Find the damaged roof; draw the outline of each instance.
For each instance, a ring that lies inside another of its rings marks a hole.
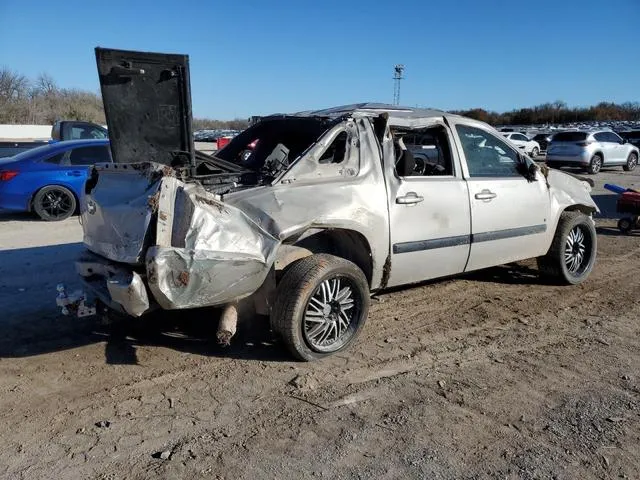
[[[447,113],[441,110],[417,108],[380,103],[375,103],[367,102],[333,107],[325,109],[302,111],[288,115],[294,116],[309,117],[313,116],[335,118],[356,113],[370,114],[377,114],[385,112],[389,113],[389,118],[397,118],[408,119],[441,117]],[[275,113],[273,116],[279,115]]]

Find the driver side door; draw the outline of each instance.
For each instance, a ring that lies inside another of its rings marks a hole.
[[[463,158],[463,167],[469,190],[471,209],[471,245],[469,259],[465,271],[470,271],[543,255],[547,245],[546,239],[549,226],[550,198],[544,177],[537,171],[535,180],[530,182],[518,171],[519,154],[506,142],[489,131],[463,122],[456,122],[455,129],[459,149]]]

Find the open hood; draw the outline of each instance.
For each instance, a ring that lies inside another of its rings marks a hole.
[[[188,55],[154,53],[106,49],[98,47],[95,52],[113,159],[117,163],[153,162],[173,166],[191,166],[195,165],[192,129],[192,117]]]

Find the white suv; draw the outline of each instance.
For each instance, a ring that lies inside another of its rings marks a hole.
[[[514,132],[502,133],[508,139],[522,151],[534,158],[540,153],[540,147],[539,143],[535,141],[530,139],[525,135],[521,133]]]
[[[632,171],[636,167],[640,153],[637,147],[623,139],[612,131],[602,130],[593,132],[577,131],[561,132],[554,135],[548,148],[546,162],[549,167],[556,168],[563,166],[579,166],[584,168],[591,174],[597,174],[603,166],[623,166],[624,171]]]

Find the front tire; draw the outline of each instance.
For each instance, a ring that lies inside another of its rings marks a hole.
[[[583,282],[589,275],[595,263],[597,247],[597,238],[594,224],[590,217],[578,211],[566,211],[561,214],[552,244],[547,254],[537,259],[541,275],[555,283],[575,285]]]
[[[74,194],[67,188],[60,186],[47,186],[38,191],[35,196],[33,202],[33,208],[35,212],[42,220],[49,221],[60,221],[72,216],[76,209],[77,203]]]
[[[325,254],[319,254],[306,257],[295,262],[284,275],[277,289],[276,298],[271,315],[272,330],[281,337],[290,352],[299,360],[308,361],[320,359],[343,350],[354,342],[365,323],[367,318],[370,300],[369,285],[362,271],[353,263],[341,258]]]
[[[596,174],[601,170],[603,161],[601,155],[597,154],[592,157],[589,165],[587,168],[587,172],[590,174]]]
[[[536,147],[534,147],[532,151],[532,159],[535,159],[539,154],[539,149]]]
[[[626,165],[623,166],[623,170],[626,171],[633,171],[637,165],[638,161],[638,157],[636,153],[631,153],[628,158],[627,161]]]

